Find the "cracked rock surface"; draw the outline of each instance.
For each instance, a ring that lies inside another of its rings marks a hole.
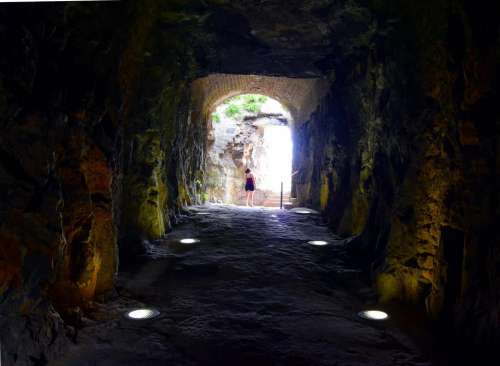
[[[240,365],[431,365],[421,355],[411,340],[400,331],[392,321],[382,323],[363,320],[356,315],[364,306],[360,293],[366,292],[358,269],[348,267],[343,260],[343,241],[331,233],[316,214],[305,215],[289,211],[216,205],[190,207],[178,226],[162,240],[150,244],[147,255],[140,257],[135,265],[122,270],[119,277],[117,296],[108,303],[97,305],[90,318],[83,318],[83,326],[65,357],[54,365]],[[124,317],[126,310],[143,306],[154,307],[162,313],[157,318],[146,320],[131,320]],[[181,238],[195,238],[201,241],[194,244],[180,244]],[[307,244],[311,240],[326,240],[329,245],[315,246]]]

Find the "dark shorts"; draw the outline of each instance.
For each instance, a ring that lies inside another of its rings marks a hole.
[[[251,183],[247,183],[245,186],[245,191],[255,191],[255,188],[253,184]]]

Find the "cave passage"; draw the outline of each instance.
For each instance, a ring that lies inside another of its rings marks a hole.
[[[279,365],[295,366],[330,365],[424,366],[429,364],[416,348],[413,341],[399,330],[393,322],[371,322],[356,316],[359,311],[371,308],[369,304],[375,302],[375,293],[363,283],[360,270],[344,263],[343,241],[322,224],[318,214],[302,215],[292,211],[266,208],[249,209],[224,205],[191,206],[175,229],[163,239],[150,244],[148,253],[135,262],[131,268],[121,271],[118,278],[117,295],[108,303],[99,305],[85,320],[85,325],[78,335],[78,342],[69,348],[66,356],[54,366],[176,365],[252,366]],[[123,317],[129,309],[151,307],[160,311],[158,318],[147,320],[133,320]],[[181,244],[183,238],[198,238],[198,243]],[[316,246],[307,243],[313,240],[324,240],[328,245]]]
[[[59,1],[0,4],[0,153],[0,366],[158,365],[353,366],[500,366],[500,199],[500,0],[260,0],[124,0],[120,1]],[[252,168],[257,178],[254,208],[243,208],[245,169]],[[389,319],[374,323],[357,315],[364,310],[387,310]],[[147,321],[127,318],[126,313],[143,309],[130,315],[160,315]],[[281,179],[285,184],[284,210],[278,210]]]
[[[280,207],[281,184],[283,183],[283,201],[285,205],[289,204],[291,187],[292,151],[292,139],[289,125],[292,119],[290,114],[283,105],[276,100],[259,94],[243,94],[228,98],[215,108],[210,120],[212,128],[210,135],[207,166],[207,202],[237,204],[245,204],[244,177],[244,172],[248,167],[256,178],[256,191],[254,199],[254,204],[269,207]]]

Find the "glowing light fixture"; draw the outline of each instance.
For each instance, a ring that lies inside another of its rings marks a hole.
[[[197,215],[210,215],[210,213],[206,212],[198,212]]]
[[[298,207],[290,209],[290,212],[294,213],[303,214],[319,214],[319,212],[313,209],[306,207]]]
[[[200,242],[200,240],[199,239],[189,238],[185,238],[180,240],[180,243],[185,244],[192,244]]]
[[[126,315],[127,318],[136,320],[149,319],[156,317],[161,313],[158,310],[154,309],[150,309],[144,308],[146,309],[136,309],[129,311]]]
[[[381,320],[385,320],[389,318],[388,314],[382,311],[376,310],[366,310],[358,313],[359,316],[365,319],[371,320],[375,320],[379,321]]]
[[[328,244],[328,242],[323,240],[315,240],[311,241],[308,241],[308,244],[319,246],[323,246]]]

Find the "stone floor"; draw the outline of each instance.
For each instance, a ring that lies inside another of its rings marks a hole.
[[[323,225],[319,216],[270,209],[212,205],[191,207],[182,221],[165,239],[151,244],[148,255],[140,258],[136,267],[120,273],[117,294],[111,302],[97,306],[91,318],[84,318],[84,328],[79,331],[75,343],[64,358],[54,365],[76,366],[81,365],[239,365],[338,365],[392,365],[431,365],[419,353],[410,338],[401,332],[392,319],[383,323],[366,321],[356,316],[373,294],[362,283],[360,271],[345,265],[342,259],[342,242]],[[161,311],[160,317],[148,320],[131,320],[124,317],[125,311],[138,306],[151,306]],[[197,244],[180,244],[178,239],[190,237],[201,239]],[[325,246],[311,246],[306,241],[316,239],[331,242]]]

